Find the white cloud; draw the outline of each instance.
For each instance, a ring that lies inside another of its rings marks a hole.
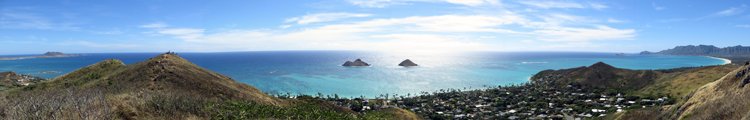
[[[362,7],[377,8],[382,8],[394,5],[404,5],[413,3],[417,2],[430,3],[447,3],[459,5],[470,6],[494,5],[499,5],[501,4],[500,0],[349,0],[350,3],[354,5]]]
[[[138,27],[145,28],[164,28],[169,26],[165,24],[160,22],[158,22],[156,23],[147,24],[143,25],[142,25]]]
[[[498,0],[446,0],[444,1],[449,3],[456,4],[457,4],[469,6],[477,6],[489,4],[490,5],[496,5],[500,4],[500,1]]]
[[[309,14],[304,16],[289,18],[285,20],[285,22],[290,23],[303,24],[301,25],[307,24],[323,22],[327,22],[334,21],[342,19],[351,18],[363,17],[367,17],[371,16],[371,14],[353,13],[349,13],[342,12],[338,13],[325,13]]]
[[[612,23],[623,23],[627,21],[612,18],[608,18],[607,21],[607,22]]]
[[[521,15],[512,13],[496,15],[452,15],[418,16],[395,18],[377,18],[359,21],[333,22],[318,26],[304,26],[293,29],[239,29],[206,33],[204,29],[194,28],[174,28],[170,27],[152,28],[156,34],[172,36],[187,42],[185,49],[206,51],[247,50],[365,50],[425,51],[444,50],[458,51],[477,50],[493,50],[504,49],[513,47],[496,47],[503,45],[487,44],[488,41],[504,40],[506,36],[513,36],[533,39],[537,41],[556,42],[555,44],[569,44],[595,41],[616,40],[627,40],[635,37],[635,29],[618,29],[603,25],[586,24],[592,22],[583,17],[564,14],[551,14],[538,17],[543,17],[542,21],[533,21]],[[511,27],[521,27],[521,31],[507,30]],[[485,37],[489,34],[493,37]],[[571,25],[576,27],[567,27]]]
[[[660,6],[658,5],[654,2],[653,1],[651,5],[653,9],[659,11],[667,9],[665,8],[667,7]]]
[[[138,45],[130,44],[111,43],[98,43],[87,41],[66,41],[68,42],[64,42],[60,43],[60,45],[73,46],[80,46],[92,48],[99,48],[116,49],[133,48],[138,47]]]
[[[743,5],[745,4],[742,5],[738,7],[731,7],[714,13],[707,15],[703,17],[698,18],[695,20],[702,20],[710,18],[725,17],[727,17],[737,15],[744,13],[744,12],[747,7],[747,5]]]
[[[606,5],[601,3],[589,3],[590,7],[595,9],[600,10],[605,9],[610,7]]]
[[[178,38],[185,39],[195,39],[203,36],[204,30],[205,29],[186,28],[166,28],[164,29],[160,29],[156,31],[156,33],[161,34],[174,36]]]
[[[546,9],[555,8],[585,8],[585,6],[578,3],[571,2],[557,1],[547,1],[529,0],[523,0],[525,1],[520,1],[519,3],[530,6],[540,8]]]
[[[181,39],[196,39],[203,36],[205,31],[204,29],[190,28],[182,28],[168,27],[170,26],[164,23],[152,23],[150,24],[140,25],[139,27],[153,30],[150,32],[146,32],[149,33],[159,35],[165,35],[170,36]]]
[[[361,7],[379,8],[381,8],[386,7],[392,5],[398,4],[402,4],[404,3],[397,0],[349,0],[350,3]]]
[[[6,10],[2,10],[0,13],[0,28],[9,29],[28,29],[51,30],[77,30],[80,28],[75,27],[73,23],[69,23],[51,20],[41,15],[31,13],[12,11]]]
[[[595,28],[557,28],[537,30],[533,32],[540,35],[540,40],[548,41],[578,42],[592,41],[605,40],[627,40],[632,39],[635,35],[635,30],[631,29],[617,29],[606,26],[599,26]]]
[[[716,16],[730,16],[740,14],[744,12],[745,8],[744,6],[742,7],[733,7],[717,12],[712,15]]]

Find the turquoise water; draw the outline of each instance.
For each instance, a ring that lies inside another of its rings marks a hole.
[[[612,53],[537,52],[516,52],[512,53],[494,52],[483,52],[436,54],[398,54],[371,52],[333,51],[276,51],[274,52],[244,52],[222,53],[180,53],[181,56],[200,66],[231,77],[238,81],[252,85],[268,93],[317,94],[337,94],[344,97],[356,97],[360,96],[373,97],[383,94],[397,94],[404,95],[408,93],[414,94],[423,91],[430,92],[442,89],[452,88],[459,89],[474,89],[486,86],[493,86],[526,83],[531,76],[539,71],[547,69],[558,69],[585,66],[601,61],[617,67],[633,69],[662,69],[725,64],[722,60],[714,58],[695,56],[628,55],[616,55]],[[20,73],[52,78],[96,62],[111,58],[119,59],[130,64],[155,56],[159,53],[116,53],[114,54],[85,54],[79,57],[57,58],[47,58],[0,61],[0,71],[15,71]],[[373,65],[369,67],[344,67],[340,66],[344,61],[356,59],[360,58]],[[421,66],[418,67],[401,67],[396,65],[405,59],[410,59]]]

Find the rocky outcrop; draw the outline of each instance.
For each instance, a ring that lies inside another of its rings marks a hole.
[[[360,59],[356,59],[356,60],[352,62],[353,61],[347,61],[341,66],[369,66],[371,65],[365,62]]]
[[[418,66],[418,64],[417,64],[412,61],[408,59],[405,60],[398,64],[400,66],[409,67],[414,66]]]

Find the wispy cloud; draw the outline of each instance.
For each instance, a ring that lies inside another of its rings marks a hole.
[[[601,3],[589,3],[589,6],[594,9],[600,10],[605,9],[610,7],[606,5]]]
[[[696,19],[697,20],[702,20],[711,18],[726,17],[738,15],[743,14],[747,7],[747,5],[742,4],[744,5],[742,5],[738,7],[732,7],[719,11],[713,13]]]
[[[386,7],[388,6],[401,4],[405,4],[405,2],[404,1],[394,0],[349,0],[350,3],[361,7],[380,8]]]
[[[114,49],[118,49],[133,48],[138,47],[138,45],[132,44],[113,43],[100,43],[88,41],[80,40],[76,41],[68,41],[60,43],[60,45],[67,46],[81,46],[91,48],[101,48]]]
[[[501,2],[498,0],[446,0],[444,1],[449,3],[456,4],[457,4],[469,6],[473,6],[488,5],[499,5]]]
[[[741,7],[733,7],[720,11],[717,12],[712,15],[714,16],[731,16],[743,13],[744,12],[746,7],[744,5]]]
[[[145,24],[138,27],[145,28],[162,28],[169,27],[164,23],[160,22],[156,22],[156,23]]]
[[[471,50],[494,50],[494,45],[484,43],[481,41],[501,39],[497,37],[488,37],[481,34],[490,34],[502,36],[520,36],[528,38],[533,38],[538,41],[557,42],[561,44],[611,40],[629,40],[636,36],[635,29],[619,29],[603,25],[589,24],[585,17],[561,14],[551,14],[541,21],[535,21],[525,16],[513,13],[507,13],[499,15],[458,15],[454,14],[429,16],[415,16],[395,18],[376,18],[358,21],[334,22],[319,26],[304,26],[298,29],[289,30],[249,29],[239,29],[206,33],[200,28],[177,28],[167,27],[153,28],[157,34],[171,36],[192,43],[208,46],[222,46],[211,48],[200,48],[206,50],[241,50],[250,48],[267,50],[284,49],[303,49],[307,50],[326,49],[365,50],[431,51],[440,50],[462,51]],[[522,26],[526,30],[518,31],[507,28]],[[566,25],[573,25],[576,27],[570,27]]]
[[[667,9],[666,7],[658,5],[656,2],[652,2],[651,5],[654,10],[659,11]]]
[[[79,28],[72,23],[62,22],[53,21],[47,18],[37,14],[26,12],[21,12],[8,10],[0,10],[0,28],[5,29],[27,29],[50,30],[78,30]]]
[[[750,28],[750,24],[742,24],[738,25],[735,25],[735,27],[744,28]]]
[[[349,0],[350,3],[354,5],[362,7],[375,8],[382,8],[394,5],[406,5],[414,3],[447,3],[459,5],[470,6],[494,5],[499,5],[501,4],[500,0]]]
[[[148,33],[159,35],[163,35],[172,36],[176,38],[183,39],[188,39],[190,40],[199,38],[203,36],[205,30],[203,29],[189,28],[182,28],[170,27],[166,24],[158,22],[159,23],[155,23],[140,25],[139,27],[154,30]]]
[[[284,21],[287,23],[294,23],[303,25],[306,24],[316,23],[333,21],[350,18],[367,17],[371,16],[371,14],[357,13],[353,13],[340,12],[336,13],[322,13],[310,14],[298,17],[289,18]]]
[[[530,6],[540,8],[546,9],[555,8],[585,8],[585,6],[581,4],[572,2],[558,1],[547,1],[529,0],[523,0],[525,1],[520,1],[519,3]]]
[[[617,29],[606,26],[600,26],[593,28],[564,28],[546,29],[534,31],[540,35],[541,35],[540,40],[549,41],[556,41],[579,42],[583,42],[605,40],[627,40],[632,39],[635,35],[635,29]]]
[[[608,17],[607,22],[612,23],[624,23],[628,21],[622,20],[611,18],[609,18]]]

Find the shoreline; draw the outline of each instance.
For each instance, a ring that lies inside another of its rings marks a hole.
[[[0,60],[18,60],[31,59],[48,58],[57,58],[70,57],[74,57],[79,56],[81,55],[76,55],[70,54],[72,55],[56,55],[52,56],[46,55],[28,56],[23,56],[7,57],[0,57]]]
[[[705,56],[707,57],[717,59],[724,61],[724,62],[725,63],[720,65],[725,65],[733,63],[732,62],[732,61],[726,58],[723,58],[711,56]]]

